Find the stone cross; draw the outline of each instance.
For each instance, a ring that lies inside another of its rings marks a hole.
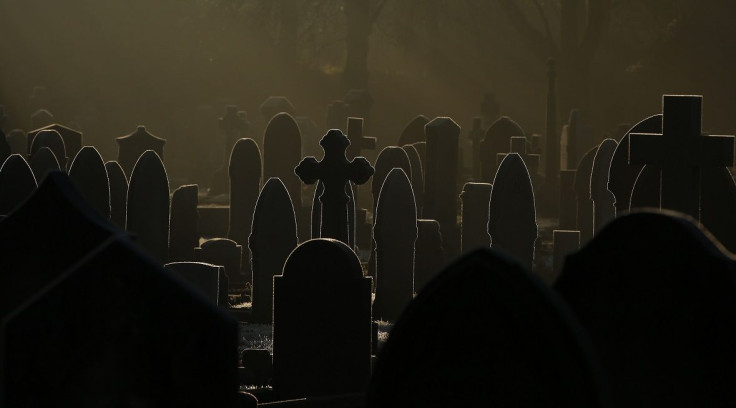
[[[361,150],[365,149],[374,150],[376,146],[376,138],[364,136],[363,133],[364,122],[363,118],[348,117],[347,122],[347,133],[346,135],[350,141],[350,144],[347,149],[346,153],[346,157],[350,160],[361,155]]]
[[[304,158],[294,170],[295,174],[306,184],[313,184],[319,180],[323,182],[325,187],[320,199],[323,208],[321,234],[322,238],[333,238],[348,243],[347,206],[349,198],[345,193],[345,183],[352,182],[359,185],[367,182],[374,173],[374,169],[364,157],[357,157],[350,161],[346,158],[345,152],[351,141],[338,129],[329,130],[319,143],[325,152],[323,160],[319,162],[312,156]]]
[[[631,133],[629,145],[629,163],[634,164],[654,165],[662,169],[661,184],[661,207],[678,211],[687,214],[699,220],[700,173],[702,168],[711,167],[732,166],[734,159],[734,136],[703,136],[701,128],[702,114],[702,96],[663,95],[663,134],[653,134]]]

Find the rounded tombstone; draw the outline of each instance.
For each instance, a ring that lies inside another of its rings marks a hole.
[[[66,169],[67,160],[66,147],[63,139],[60,133],[55,130],[43,130],[38,132],[32,142],[30,150],[30,156],[31,160],[36,153],[43,147],[48,147],[55,155],[60,167],[61,168]]]
[[[47,147],[42,147],[32,157],[29,164],[37,181],[41,182],[50,171],[60,171],[60,165],[53,151]]]
[[[110,218],[111,211],[110,196],[110,183],[104,161],[98,150],[92,146],[84,146],[77,154],[73,160],[69,170],[69,177],[84,198],[106,218]]]
[[[29,165],[23,157],[19,154],[11,154],[5,161],[0,169],[0,214],[6,215],[26,200],[37,188],[37,183],[33,173]]]

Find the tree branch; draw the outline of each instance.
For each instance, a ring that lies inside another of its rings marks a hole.
[[[552,49],[548,48],[555,43],[552,38],[546,38],[536,29],[532,25],[527,19],[519,8],[516,0],[497,0],[504,11],[510,22],[530,48],[535,55],[545,62],[550,57],[556,56],[557,52],[557,48],[555,45]]]
[[[586,61],[590,61],[593,57],[604,33],[607,29],[610,22],[611,10],[613,6],[612,0],[597,0],[588,2],[587,23],[586,29],[580,45],[580,57]]]
[[[533,3],[538,12],[539,15],[542,21],[547,39],[547,45],[550,50],[555,50],[555,54],[557,53],[556,46],[554,40],[554,36],[552,33],[550,26],[549,21],[539,0],[533,0]]]

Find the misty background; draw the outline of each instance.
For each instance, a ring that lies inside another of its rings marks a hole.
[[[270,95],[288,96],[298,116],[311,116],[322,136],[329,102],[343,98],[348,89],[366,88],[375,100],[366,135],[378,137],[378,150],[364,153],[370,160],[384,146],[395,144],[405,124],[418,114],[453,117],[467,132],[486,92],[493,93],[501,115],[511,116],[530,133],[544,134],[548,57],[557,60],[558,126],[566,122],[570,108],[582,108],[583,122],[595,129],[586,145],[592,146],[622,123],[634,123],[661,110],[661,94],[704,94],[704,130],[716,134],[736,133],[736,28],[732,23],[736,5],[728,0],[559,0],[127,0],[3,0],[0,6],[0,103],[6,106],[9,127],[30,130],[31,95],[35,86],[46,86],[49,108],[58,123],[81,127],[85,145],[95,145],[107,161],[117,157],[116,137],[133,132],[139,123],[167,141],[164,158],[171,177],[208,185],[212,172],[223,164],[215,152],[219,143],[216,118],[223,116],[225,105],[234,104],[248,112],[253,138],[260,142],[265,124],[258,107]]]

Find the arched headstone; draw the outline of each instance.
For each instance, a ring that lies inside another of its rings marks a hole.
[[[40,147],[32,157],[29,164],[36,180],[41,183],[47,174],[53,171],[60,171],[60,165],[55,155],[51,149],[47,147]]]
[[[109,161],[104,164],[107,171],[110,189],[110,193],[111,221],[121,228],[125,227],[127,207],[127,202],[128,180],[122,168],[116,161]]]
[[[84,198],[106,218],[110,218],[111,211],[110,196],[110,187],[109,180],[105,164],[100,154],[95,147],[90,146],[86,146],[79,151],[73,160],[69,170],[69,177]]]
[[[19,206],[36,190],[37,183],[32,170],[24,158],[19,154],[12,154],[5,161],[0,169],[0,215],[6,215]]]
[[[197,184],[192,185],[184,185],[176,189],[173,193],[171,199],[169,239],[169,259],[172,262],[187,261],[194,261],[194,249],[199,246],[200,235],[198,231],[198,197],[199,189]]]
[[[170,205],[168,176],[160,157],[152,150],[148,150],[140,156],[134,167],[131,175],[127,198],[126,230],[136,234],[136,241],[153,256],[163,263],[168,260],[169,233],[169,215]]]

